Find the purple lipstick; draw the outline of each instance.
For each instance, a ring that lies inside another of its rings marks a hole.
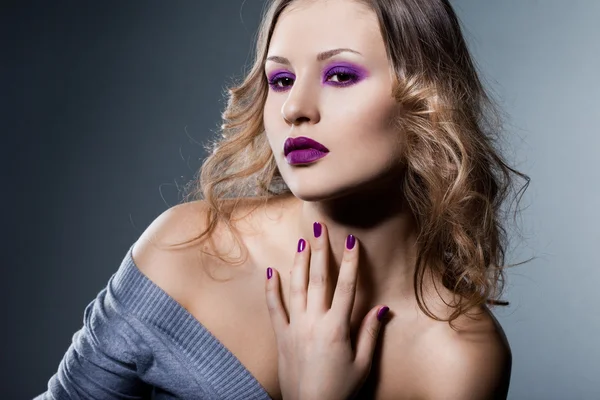
[[[284,144],[284,154],[288,163],[293,165],[298,164],[308,164],[326,156],[329,151],[326,147],[318,142],[303,136],[295,138],[287,138]]]

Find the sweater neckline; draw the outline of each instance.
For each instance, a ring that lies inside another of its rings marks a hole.
[[[109,288],[120,301],[127,311],[136,316],[139,320],[152,326],[168,336],[198,371],[206,371],[204,379],[220,397],[226,399],[243,397],[249,399],[271,399],[265,389],[233,353],[198,320],[179,303],[142,273],[133,260],[132,253],[135,242],[129,249],[119,269],[110,279]],[[232,384],[232,377],[236,377],[236,382]]]

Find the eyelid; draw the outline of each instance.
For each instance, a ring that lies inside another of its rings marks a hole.
[[[270,82],[277,77],[283,76],[295,79],[295,75],[289,71],[285,69],[279,69],[271,72],[267,72],[266,77],[267,75],[267,80]]]
[[[368,72],[364,67],[345,61],[331,61],[322,71],[321,84],[342,87],[354,85],[369,76]],[[288,69],[281,68],[271,72],[267,72],[267,80],[269,87],[276,91],[287,91],[292,85],[281,87],[277,85],[276,81],[282,78],[287,78],[295,81],[296,77],[294,73],[290,72]],[[338,82],[328,81],[329,78],[338,74],[344,74],[349,75],[353,78],[348,81]]]
[[[331,63],[322,77],[322,85],[330,85],[338,87],[342,87],[351,86],[364,80],[369,75],[365,68],[345,62],[340,63]],[[341,74],[346,75],[350,77],[350,79],[346,81],[341,82],[329,81],[329,78]]]
[[[337,68],[344,68],[348,69],[364,78],[369,75],[367,71],[364,67],[358,65],[347,61],[330,61],[322,70],[324,74],[329,73],[332,69]],[[295,74],[289,71],[289,69],[283,68],[279,68],[271,72],[266,73],[267,77],[269,80],[280,73],[288,73],[295,77]]]
[[[359,74],[353,69],[348,68],[341,66],[335,66],[331,68],[327,70],[326,70],[323,76],[324,79],[329,77],[333,75],[342,74],[357,76],[359,76]]]
[[[364,68],[358,65],[344,61],[340,62],[333,62],[329,63],[325,69],[324,68],[326,74],[333,70],[337,68],[341,68],[346,69],[358,75],[362,80],[369,75],[368,71]]]

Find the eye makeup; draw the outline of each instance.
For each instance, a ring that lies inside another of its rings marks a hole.
[[[349,86],[358,83],[368,76],[368,72],[363,68],[347,62],[337,62],[329,65],[325,70],[322,83],[325,84],[335,86]],[[334,81],[328,80],[337,75],[338,77],[338,81]],[[341,75],[347,78],[347,79],[340,80]]]
[[[284,69],[280,69],[272,72],[267,79],[269,85],[275,92],[284,91],[291,86],[290,81],[293,81],[295,78],[294,74]],[[282,84],[283,86],[279,85]]]
[[[332,62],[324,69],[321,84],[337,87],[342,87],[354,85],[369,76],[368,72],[364,68],[348,62]],[[267,80],[271,89],[277,92],[285,91],[292,86],[295,79],[295,75],[284,69],[279,69],[269,74]],[[336,81],[331,79],[337,77]]]

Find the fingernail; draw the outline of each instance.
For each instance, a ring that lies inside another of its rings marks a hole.
[[[350,250],[354,248],[356,239],[355,238],[352,234],[351,234],[347,236],[346,241],[346,247],[349,251]]]
[[[302,252],[305,248],[306,243],[304,239],[300,239],[298,242],[298,247],[297,251],[300,252]]]
[[[268,267],[267,270],[267,279],[271,279],[272,277],[273,272],[271,267]]]
[[[313,226],[314,236],[316,238],[320,237],[322,232],[322,225],[318,222],[314,222]]]
[[[378,311],[377,316],[377,318],[380,322],[389,310],[389,307],[385,306]]]

